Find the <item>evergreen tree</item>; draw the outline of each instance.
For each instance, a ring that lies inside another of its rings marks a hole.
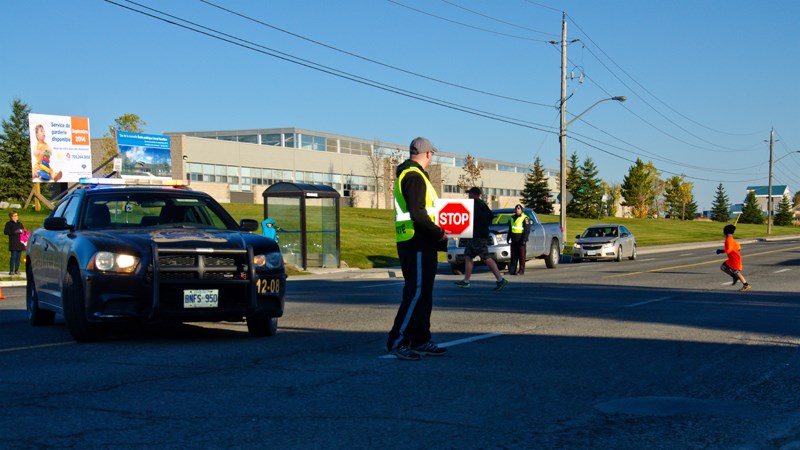
[[[16,199],[22,201],[28,197],[33,187],[32,176],[31,149],[28,116],[30,112],[30,107],[19,99],[13,99],[11,106],[12,112],[10,118],[2,120],[3,133],[0,137],[0,198],[7,199]]]
[[[788,196],[783,196],[778,204],[778,211],[775,215],[773,219],[773,224],[779,226],[788,226],[792,225],[794,215],[791,209],[791,204]]]
[[[751,190],[746,196],[742,213],[739,219],[739,223],[760,224],[764,223],[764,219],[761,208],[757,201],[755,192]]]
[[[534,159],[534,164],[530,172],[526,175],[525,186],[520,200],[523,205],[532,209],[538,214],[553,214],[553,205],[549,202],[550,191],[547,180],[544,173],[544,169],[538,156]]]
[[[645,164],[638,157],[635,164],[629,168],[629,173],[624,178],[621,187],[621,194],[625,201],[625,204],[631,208],[633,216],[637,218],[648,218],[651,214],[651,209],[654,199],[654,189],[655,183],[658,177],[658,172],[651,163]]]
[[[687,202],[684,216],[684,220],[694,220],[698,212],[698,205],[693,198],[688,204]]]
[[[568,170],[566,182],[566,186],[568,193],[573,197],[568,203],[567,215],[571,217],[579,217],[575,215],[580,208],[581,200],[581,175],[580,164],[577,153],[573,152],[570,157],[568,163]],[[566,203],[568,196],[562,193],[562,201]]]
[[[712,221],[727,222],[730,217],[730,205],[728,197],[723,187],[722,183],[720,183],[716,191],[715,198],[712,204],[711,217]]]
[[[592,218],[601,216],[602,202],[602,198],[604,191],[602,181],[597,177],[598,173],[598,169],[590,157],[587,157],[580,168],[579,179],[579,187],[577,196],[578,200],[576,205],[572,212],[574,217]]]

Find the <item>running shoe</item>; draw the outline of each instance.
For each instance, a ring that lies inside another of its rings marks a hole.
[[[447,353],[447,349],[438,346],[431,341],[424,344],[413,348],[412,351],[420,355],[424,355],[439,356],[443,355]]]
[[[508,283],[508,281],[504,278],[500,279],[502,280],[496,282],[496,286],[494,290],[497,291],[498,291],[504,288]]]
[[[469,288],[470,286],[470,282],[465,280],[461,280],[454,283],[457,286],[463,288]]]
[[[395,355],[397,359],[404,360],[413,361],[417,361],[421,359],[420,353],[413,351],[409,346],[399,346],[390,352]]]

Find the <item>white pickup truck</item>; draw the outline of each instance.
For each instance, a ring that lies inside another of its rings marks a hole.
[[[528,208],[524,208],[523,213],[530,218],[532,222],[526,247],[526,261],[536,258],[545,260],[546,268],[554,268],[558,265],[564,246],[563,233],[558,223],[542,223],[534,211]],[[492,209],[493,215],[492,225],[490,225],[490,236],[491,242],[488,249],[490,254],[493,254],[500,270],[505,269],[510,261],[510,246],[507,241],[508,235],[509,221],[515,212],[513,208]],[[464,266],[464,239],[452,238],[448,241],[447,258],[453,273],[458,275],[463,274]]]

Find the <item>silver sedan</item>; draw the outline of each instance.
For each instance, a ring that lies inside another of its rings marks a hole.
[[[589,227],[581,234],[576,236],[576,240],[573,246],[573,254],[572,261],[576,263],[586,260],[611,260],[619,262],[624,256],[631,260],[636,259],[637,251],[635,238],[632,232],[623,225],[615,224],[597,224]]]

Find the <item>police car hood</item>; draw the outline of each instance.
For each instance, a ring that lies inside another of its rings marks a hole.
[[[246,245],[242,231],[236,230],[215,230],[184,228],[160,228],[156,229],[121,230],[105,231],[101,230],[88,232],[84,232],[85,236],[95,240],[101,240],[123,246],[127,244],[142,249],[149,248],[152,243],[164,248],[201,248],[224,249],[243,249]]]

